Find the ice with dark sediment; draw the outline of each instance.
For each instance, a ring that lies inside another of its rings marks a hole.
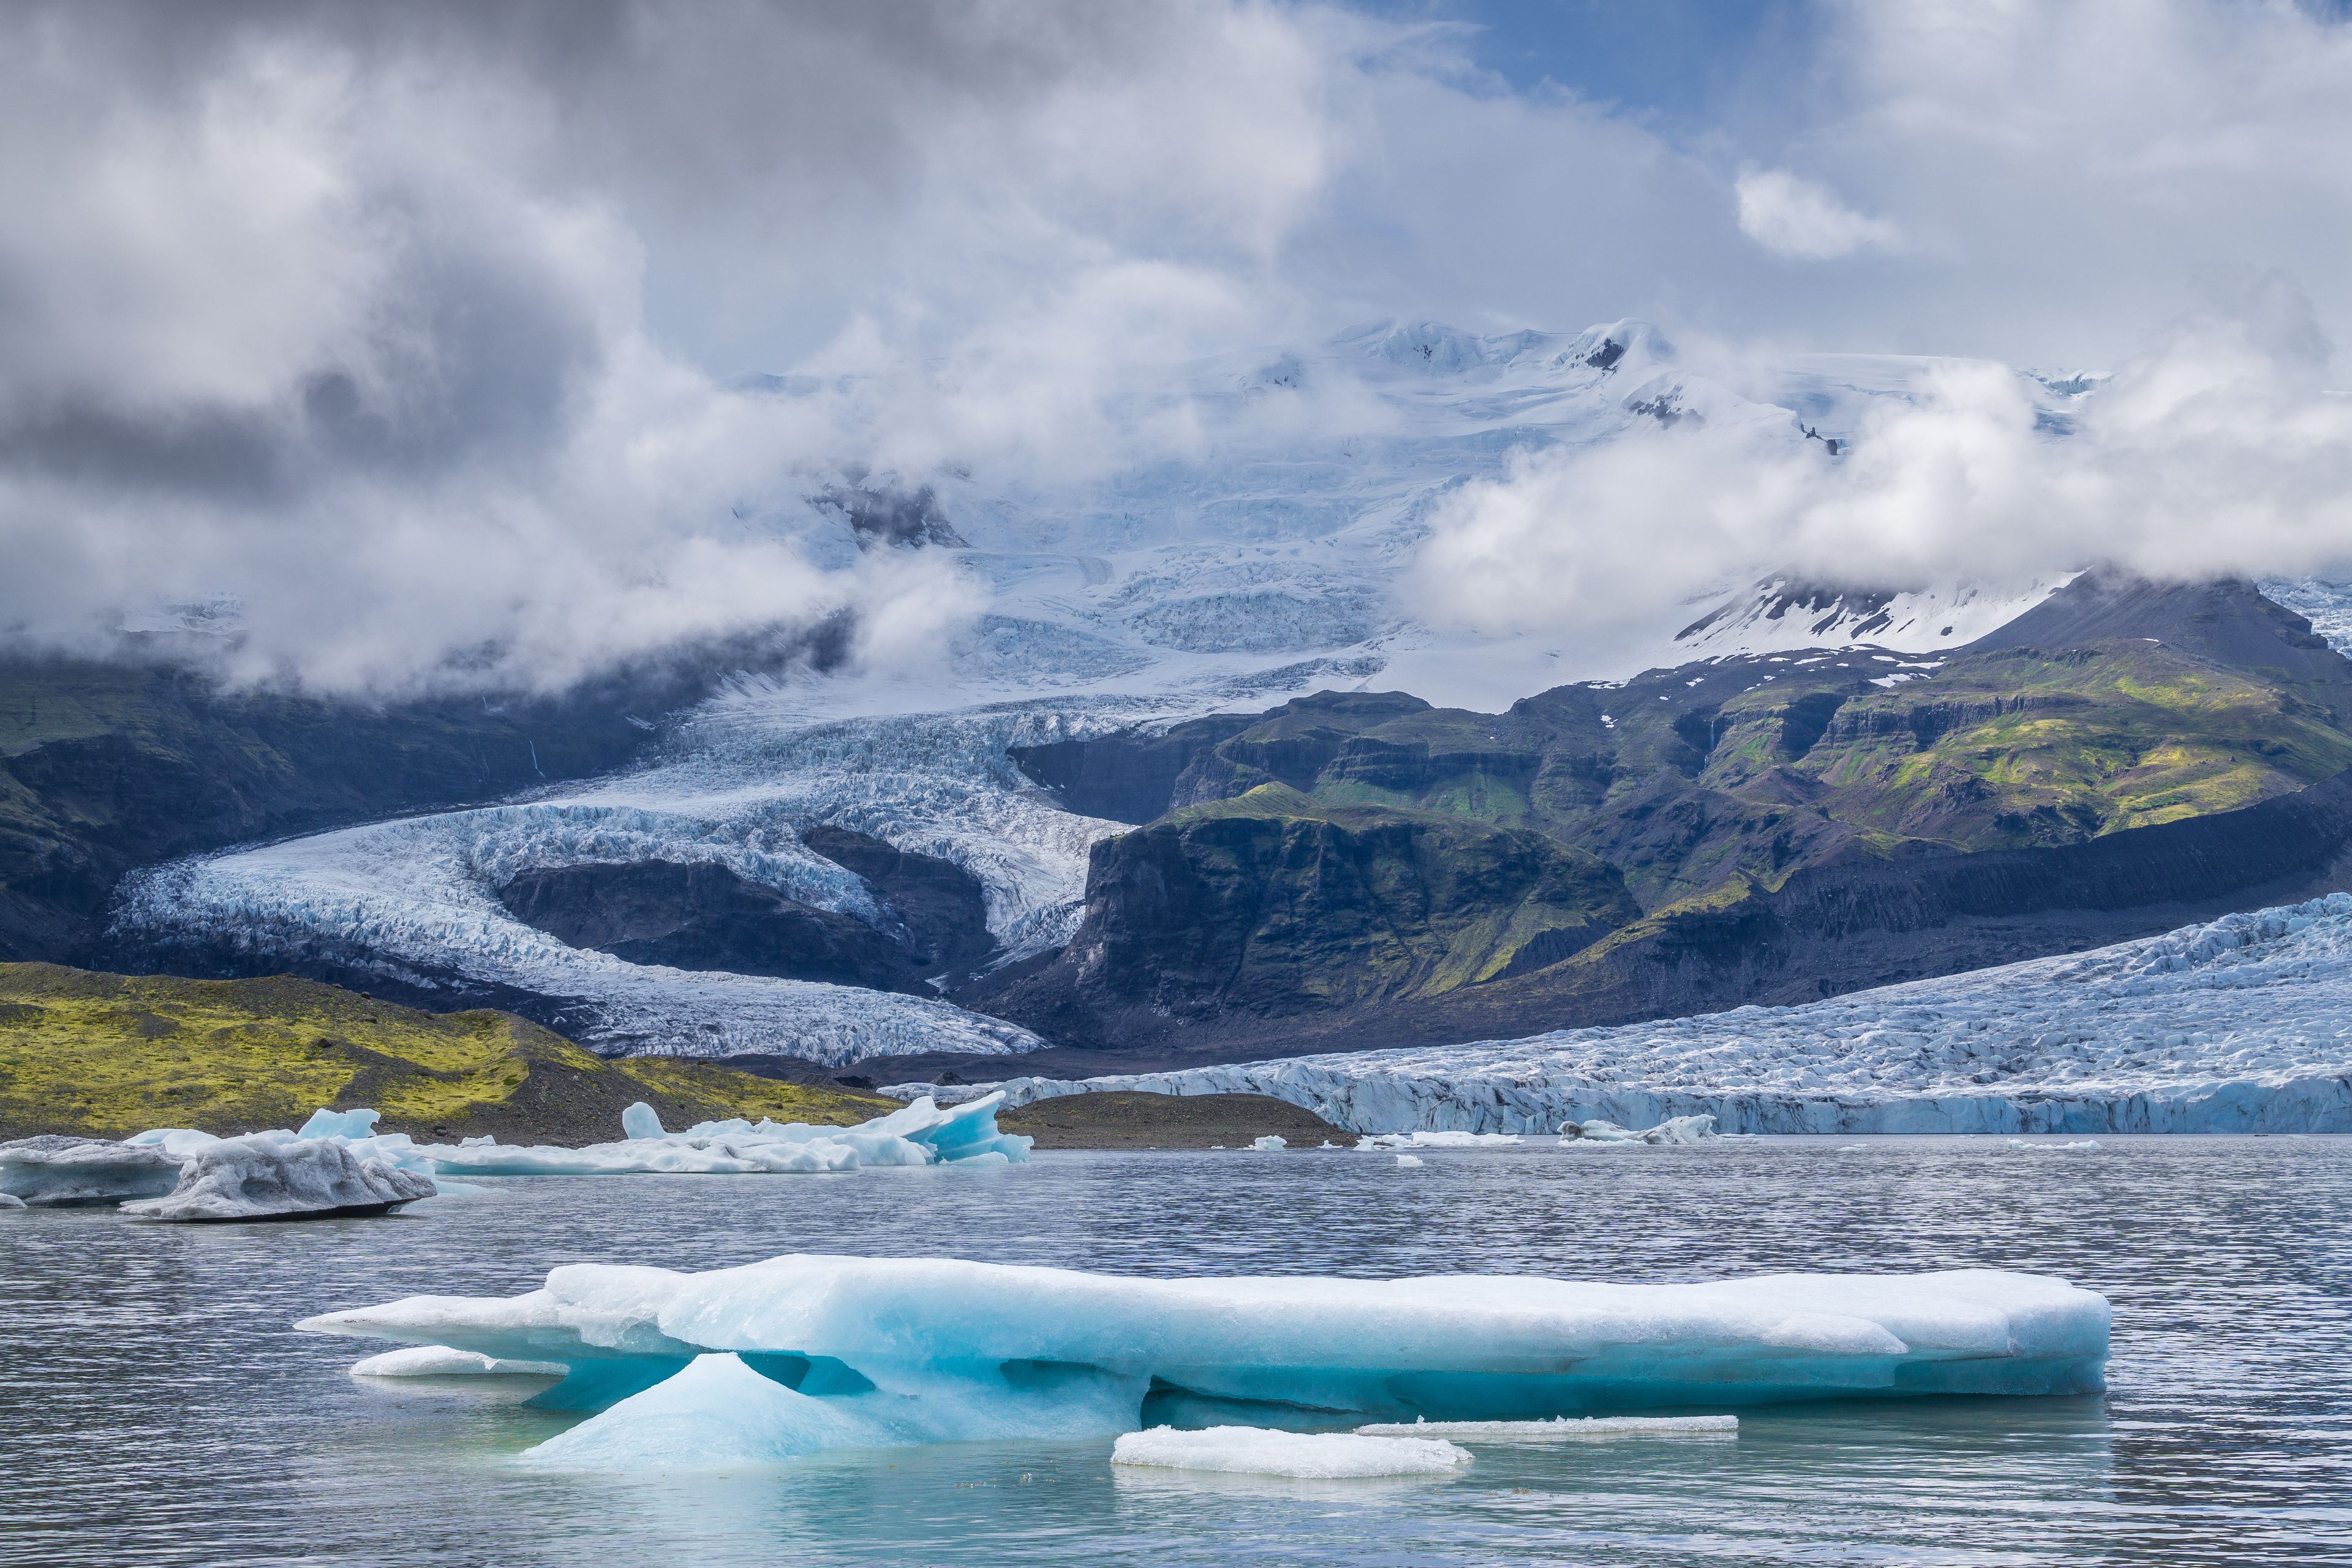
[[[145,1219],[177,1222],[313,1218],[385,1213],[437,1193],[431,1177],[380,1159],[361,1156],[341,1138],[289,1138],[281,1134],[261,1133],[215,1141],[191,1153],[182,1166],[179,1182],[167,1194],[121,1204],[123,1213]]]
[[[104,1205],[168,1194],[178,1184],[183,1161],[159,1149],[120,1141],[44,1133],[0,1144],[0,1193],[31,1207]]]
[[[1016,1436],[1113,1436],[1144,1426],[1148,1402],[1168,1394],[1273,1426],[1304,1409],[1374,1420],[1514,1420],[1600,1410],[1738,1405],[1820,1397],[2080,1394],[2102,1387],[2110,1315],[2105,1299],[2047,1277],[1979,1269],[1911,1275],[1784,1274],[1698,1283],[1640,1284],[1480,1276],[1381,1279],[1277,1277],[1151,1279],[944,1259],[796,1256],[699,1273],[604,1264],[555,1268],[541,1289],[514,1298],[417,1297],[306,1319],[303,1330],[565,1364],[569,1375],[541,1403],[602,1413],[535,1451],[540,1462],[593,1468],[762,1463],[833,1448]]]

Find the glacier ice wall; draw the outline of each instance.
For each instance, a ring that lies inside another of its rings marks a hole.
[[[2156,1132],[2352,1132],[2352,893],[2251,912],[2105,949],[1866,991],[1796,1007],[1748,1007],[1706,1016],[1448,1047],[1323,1056],[1067,1082],[1020,1079],[1003,1086],[1010,1104],[1087,1090],[1272,1094],[1357,1131],[1541,1132],[1595,1117],[1642,1129],[1681,1116],[1713,1115],[1725,1131],[1796,1133]]]
[[[1527,1277],[1148,1279],[952,1259],[793,1256],[702,1273],[583,1264],[554,1268],[543,1288],[515,1298],[417,1297],[304,1320],[304,1331],[448,1347],[496,1359],[559,1362],[571,1371],[545,1402],[604,1413],[535,1452],[541,1461],[592,1468],[761,1462],[831,1448],[1006,1436],[1114,1435],[1141,1426],[1155,1396],[1295,1421],[1302,1412],[1433,1421],[1517,1419],[1584,1410],[1951,1393],[2034,1394],[2083,1393],[2101,1388],[2110,1319],[2105,1300],[2048,1277],[1981,1270],[1885,1276],[1790,1274],[1679,1284],[1590,1283]]]

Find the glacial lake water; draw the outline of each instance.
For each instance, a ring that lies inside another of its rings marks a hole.
[[[90,1210],[0,1214],[0,1562],[11,1564],[1106,1564],[1278,1563],[2039,1564],[2352,1562],[2352,1138],[2105,1138],[2098,1152],[2016,1152],[2002,1139],[1767,1140],[1691,1149],[1427,1152],[1419,1170],[1359,1152],[1057,1153],[1014,1169],[886,1171],[829,1176],[540,1179],[424,1204],[404,1217],[305,1224],[164,1227]],[[2109,1393],[2095,1398],[1825,1403],[1744,1411],[1738,1437],[1475,1447],[1476,1463],[1457,1479],[1317,1484],[1113,1470],[1107,1442],[963,1445],[857,1454],[714,1476],[565,1477],[518,1468],[510,1457],[573,1420],[516,1405],[537,1384],[477,1380],[363,1384],[344,1371],[369,1345],[293,1333],[299,1316],[415,1293],[514,1294],[564,1261],[720,1267],[796,1250],[952,1256],[1146,1273],[1501,1271],[1664,1281],[1797,1268],[1868,1270],[1983,1266],[2053,1272],[2109,1295],[2116,1313]]]

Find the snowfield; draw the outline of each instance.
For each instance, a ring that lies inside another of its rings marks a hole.
[[[1018,1079],[1003,1086],[1009,1104],[1094,1090],[1272,1094],[1359,1132],[1538,1133],[1597,1118],[1643,1130],[1683,1116],[1712,1115],[1725,1131],[1790,1133],[2352,1132],[2352,893],[2254,912],[2092,952],[1859,993],[1793,1008],[1746,1007],[1717,1015],[1442,1047],[1318,1057],[1068,1082]]]
[[[309,956],[429,993],[512,990],[551,1000],[566,1031],[610,1053],[792,1055],[832,1066],[905,1053],[1020,1054],[1042,1044],[1023,1028],[927,998],[809,982],[641,965],[571,946],[508,915],[494,894],[518,873],[587,864],[709,860],[814,908],[878,920],[865,885],[800,841],[814,825],[849,829],[963,867],[982,883],[1001,962],[1058,946],[1076,929],[1090,846],[1120,826],[1061,812],[1018,773],[1005,748],[1271,704],[1315,689],[1393,689],[1491,710],[1552,686],[1713,656],[1866,642],[1924,657],[1890,668],[1889,683],[1934,668],[1933,652],[1990,632],[2055,587],[1952,584],[1893,595],[1829,592],[1782,580],[1744,585],[1673,609],[1648,647],[1594,649],[1574,629],[1489,637],[1416,623],[1406,589],[1441,499],[1465,480],[1499,478],[1528,451],[1620,440],[1686,418],[1757,428],[1821,456],[1878,399],[1906,397],[1923,360],[1813,355],[1765,371],[1742,393],[1690,372],[1654,328],[1625,320],[1571,334],[1472,335],[1433,323],[1377,322],[1318,344],[1128,374],[1113,398],[1114,422],[1133,432],[1184,428],[1188,440],[1139,439],[1099,474],[1051,492],[953,473],[915,478],[963,546],[931,545],[987,605],[951,636],[940,672],[742,682],[680,723],[648,766],[498,805],[357,827],[173,864],[126,882],[114,934],[143,947],[189,946],[260,967]],[[742,521],[791,536],[819,558],[855,557],[859,547],[839,510],[789,496]],[[2055,433],[2074,394],[2020,377]],[[2352,595],[2302,584],[2300,607]]]

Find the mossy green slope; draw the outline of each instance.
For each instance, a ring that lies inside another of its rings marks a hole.
[[[192,1127],[222,1134],[299,1124],[314,1108],[370,1106],[384,1113],[379,1128],[433,1139],[478,1135],[575,1143],[619,1137],[619,1110],[638,1099],[654,1105],[670,1127],[731,1116],[844,1124],[896,1110],[890,1101],[769,1079],[705,1063],[655,1058],[605,1061],[527,1020],[488,1009],[434,1016],[290,976],[225,982],[103,974],[38,963],[0,964],[0,1137],[49,1131],[118,1136],[157,1126]]]
[[[1555,965],[1598,965],[1684,915],[1716,915],[1784,889],[1799,871],[1915,857],[2053,848],[2274,800],[2352,769],[2352,668],[2296,618],[2242,584],[2119,584],[2089,580],[2020,624],[2028,635],[1934,658],[1863,647],[1710,659],[1625,681],[1556,688],[1496,714],[1439,709],[1404,693],[1320,693],[1203,739],[1174,781],[1167,816],[1095,851],[1086,921],[1070,950],[1076,988],[1187,1017],[1231,1007],[1267,1016],[1425,998]]]

